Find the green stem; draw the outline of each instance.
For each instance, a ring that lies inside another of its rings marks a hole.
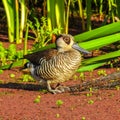
[[[102,2],[103,4],[103,0],[100,0],[100,9],[99,12],[101,16],[102,14],[103,6]]]
[[[56,16],[56,23],[58,28],[62,28],[63,29],[58,32],[62,33],[60,32],[66,32],[64,31],[65,23],[65,11],[64,0],[56,0],[55,8]]]
[[[117,8],[117,14],[120,20],[120,0],[116,0]]]
[[[79,11],[80,17],[82,20],[82,30],[85,31],[85,26],[84,15],[84,11],[82,5],[82,0],[78,0]]]
[[[55,0],[47,0],[47,13],[48,11],[47,16],[48,26],[50,31],[51,31],[56,27],[55,14]]]
[[[23,55],[26,55],[27,53],[27,44],[28,34],[29,28],[29,24],[26,25],[26,30],[24,42]],[[23,63],[24,65],[26,61],[26,60],[24,58]]]
[[[14,0],[2,0],[5,10],[7,18],[8,30],[8,37],[10,42],[14,42],[15,33],[14,28],[15,21],[14,14]]]
[[[87,19],[87,29],[88,31],[91,30],[91,8],[92,0],[86,0],[86,7]]]
[[[69,14],[70,4],[70,0],[68,0],[67,10],[66,15],[66,22],[65,29],[65,33],[68,34],[68,30],[69,22]]]
[[[19,37],[19,5],[18,0],[15,0],[15,4],[16,14],[16,42],[17,44],[22,42],[20,40]]]
[[[23,36],[23,32],[25,24],[26,16],[26,11],[25,0],[21,0],[20,5],[21,3],[21,17],[20,30],[20,42],[22,42]]]

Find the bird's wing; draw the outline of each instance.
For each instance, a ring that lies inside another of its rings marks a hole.
[[[58,53],[57,49],[47,49],[49,50],[35,52],[35,53],[25,55],[24,58],[29,60],[29,61],[35,65],[39,65],[39,62],[41,58],[43,58],[47,60],[48,60],[55,56],[56,54],[57,56],[57,51]]]

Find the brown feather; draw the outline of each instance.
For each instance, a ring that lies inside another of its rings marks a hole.
[[[41,58],[45,58],[47,60],[51,59],[52,57],[57,55],[58,52],[57,49],[47,49],[49,50],[35,52],[35,53],[28,54],[24,56],[24,58],[29,60],[29,61],[35,65],[39,65],[39,61]]]

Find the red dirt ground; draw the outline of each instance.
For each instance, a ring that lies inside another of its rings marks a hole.
[[[3,74],[0,74],[0,120],[58,120],[110,120],[119,120],[120,118],[120,91],[115,89],[109,90],[93,90],[92,95],[89,95],[90,92],[88,91],[73,94],[71,93],[66,93],[58,94],[54,95],[50,93],[45,93],[40,91],[38,83],[34,82],[20,82],[19,78],[20,79],[23,73],[18,69],[20,68],[15,68],[13,69],[4,71]],[[94,79],[98,77],[97,71],[100,70],[102,69],[98,69],[99,70],[94,70],[93,72],[86,72],[85,75],[85,80],[90,80]],[[71,80],[63,84],[70,85],[80,83],[81,79],[79,77],[76,81],[73,76]],[[105,70],[107,74],[111,74],[112,72],[116,71],[116,69],[108,68],[101,68]],[[62,100],[63,104],[59,107],[55,104],[57,100]],[[40,102],[36,103],[33,101],[38,97],[36,96],[41,96],[40,98]],[[11,78],[10,75],[11,73],[15,74],[15,78]],[[3,44],[6,46],[9,44],[7,42]],[[80,74],[79,72],[77,75]],[[31,45],[30,43],[29,46]]]

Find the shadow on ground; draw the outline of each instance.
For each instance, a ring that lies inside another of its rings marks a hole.
[[[33,91],[37,91],[45,89],[42,87],[42,86],[34,84],[30,84],[26,83],[28,84],[19,83],[15,83],[9,82],[10,83],[6,83],[2,84],[4,83],[0,84],[0,88],[4,88],[15,89],[19,89]]]

